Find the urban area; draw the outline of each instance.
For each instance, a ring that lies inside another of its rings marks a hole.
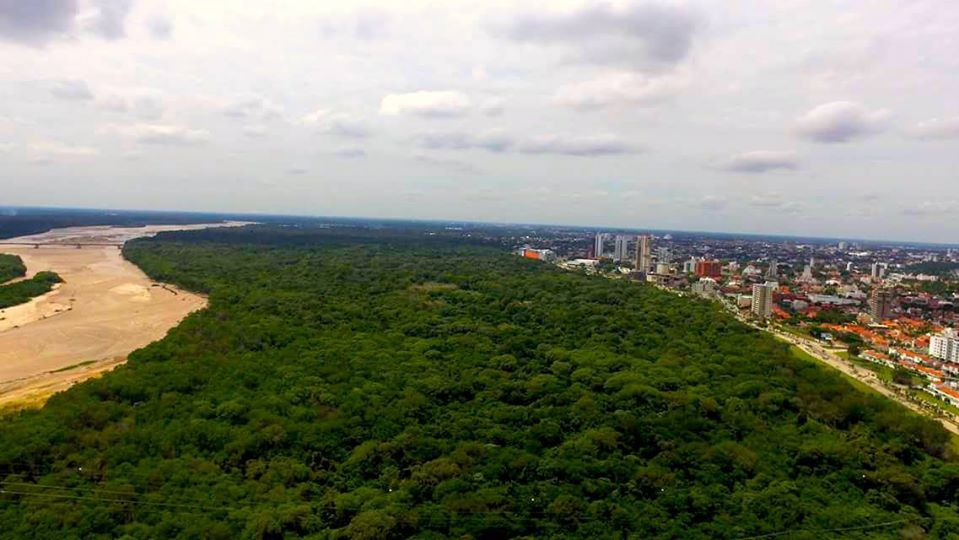
[[[514,239],[518,255],[551,263],[567,269],[644,282],[682,294],[717,301],[741,320],[767,331],[872,388],[922,412],[939,417],[947,428],[956,431],[959,418],[959,309],[959,250],[944,246],[711,235],[680,233],[644,234],[618,234],[602,232],[549,231]]]

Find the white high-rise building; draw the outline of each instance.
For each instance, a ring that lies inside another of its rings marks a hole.
[[[604,246],[606,238],[606,233],[597,233],[595,237],[594,244],[594,255],[596,259],[601,259],[604,255]]]
[[[886,268],[886,264],[878,262],[873,262],[871,269],[871,276],[873,280],[879,280],[883,278],[885,274]]]
[[[763,284],[754,284],[752,288],[752,296],[751,311],[757,318],[766,319],[770,317],[772,313],[773,298],[773,294],[779,283],[775,282],[768,281]]]
[[[627,259],[628,241],[628,237],[620,235],[615,236],[614,253],[614,260],[618,262],[623,261]]]
[[[959,363],[959,337],[955,329],[948,329],[941,334],[932,336],[930,340],[929,351],[930,356],[954,363]]]
[[[652,265],[652,237],[649,235],[640,235],[637,240],[636,259],[636,270],[642,272],[648,272]]]

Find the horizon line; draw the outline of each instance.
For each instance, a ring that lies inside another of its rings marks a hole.
[[[232,212],[189,210],[158,210],[154,209],[52,206],[2,205],[0,209],[54,210],[169,214],[195,214],[231,217],[251,217],[256,216],[278,218],[327,219],[430,223],[445,224],[463,224],[497,226],[544,227],[561,227],[581,229],[599,232],[645,232],[669,234],[742,236],[748,237],[819,241],[823,243],[837,243],[841,241],[859,243],[905,245],[952,248],[959,248],[959,243],[936,242],[913,240],[901,240],[878,238],[822,236],[776,233],[740,232],[613,226],[577,224],[515,222],[501,221],[481,221],[465,219],[433,218],[406,218],[346,215],[330,215],[287,213],[277,213],[262,211],[236,211]]]

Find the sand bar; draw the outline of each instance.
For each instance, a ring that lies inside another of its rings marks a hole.
[[[199,295],[154,283],[138,268],[124,259],[118,246],[127,240],[166,231],[242,225],[239,221],[212,224],[134,227],[80,227],[57,229],[44,233],[3,241],[41,244],[38,249],[31,246],[0,245],[0,252],[19,255],[27,266],[28,277],[45,270],[55,271],[65,280],[52,291],[28,303],[0,310],[0,406],[39,404],[52,393],[121,364],[129,353],[161,338],[190,313],[206,306],[206,299]],[[90,246],[99,243],[116,245]]]

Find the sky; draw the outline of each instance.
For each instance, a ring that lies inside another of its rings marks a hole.
[[[959,242],[959,3],[954,0],[724,0],[585,2],[422,1],[416,0],[367,2],[191,0],[0,0],[0,204],[465,220]]]

